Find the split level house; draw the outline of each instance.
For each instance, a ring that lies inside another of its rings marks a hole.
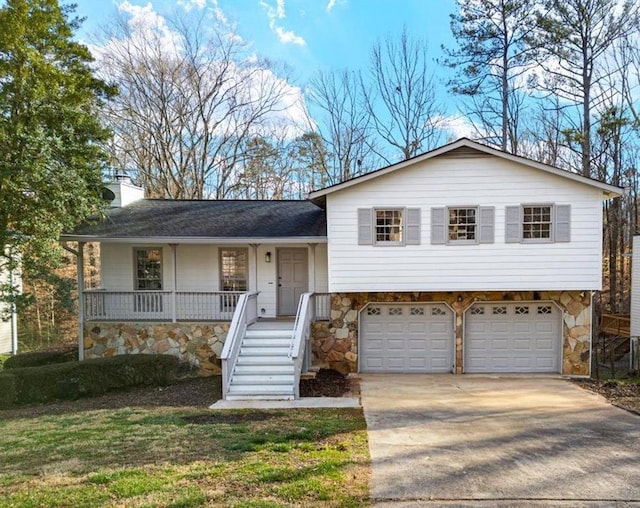
[[[224,397],[296,397],[299,373],[312,366],[328,366],[342,372],[393,373],[552,373],[583,376],[590,374],[593,293],[602,287],[602,201],[620,196],[621,188],[500,151],[465,138],[427,153],[311,193],[305,201],[189,201],[143,199],[142,191],[123,180],[111,186],[117,198],[103,220],[83,225],[62,238],[69,241],[100,244],[101,286],[81,291],[81,354],[87,357],[143,352],[172,353],[210,373],[221,359]]]

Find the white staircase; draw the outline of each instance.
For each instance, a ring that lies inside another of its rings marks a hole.
[[[241,343],[236,363],[232,373],[226,400],[293,400],[295,396],[295,387],[294,360],[289,356],[291,348],[294,320],[288,321],[279,320],[265,322],[261,321],[248,326]]]

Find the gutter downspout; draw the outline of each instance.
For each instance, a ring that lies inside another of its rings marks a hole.
[[[83,255],[85,242],[78,242],[78,249],[77,251],[68,246],[65,241],[61,243],[62,247],[67,251],[75,255],[77,259],[77,278],[78,300],[78,357],[79,361],[84,361],[84,320],[85,316],[84,295],[84,262]]]

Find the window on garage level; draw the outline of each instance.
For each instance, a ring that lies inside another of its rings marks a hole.
[[[421,212],[420,208],[388,207],[377,207],[373,208],[361,208],[357,210],[358,245],[367,245],[396,246],[413,245],[419,245],[421,236]]]
[[[552,206],[523,206],[523,210],[522,235],[524,240],[539,239],[551,240],[552,216]]]
[[[403,237],[403,210],[399,209],[375,209],[375,243],[402,243]]]
[[[431,243],[455,245],[463,244],[494,243],[495,208],[491,206],[450,206],[446,207],[431,207]]]
[[[524,204],[517,206],[506,206],[505,211],[505,242],[510,243],[537,243],[570,242],[571,210],[570,205],[546,204]]]
[[[476,239],[477,217],[477,208],[473,207],[450,207],[448,210],[448,238],[449,242],[465,242],[470,241],[475,243]]]

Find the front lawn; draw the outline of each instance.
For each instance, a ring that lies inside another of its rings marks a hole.
[[[18,417],[0,411],[0,507],[59,506],[155,506],[178,507],[215,506],[260,507],[293,506],[362,506],[368,504],[369,461],[365,422],[361,409],[207,411],[203,409],[123,407]]]

